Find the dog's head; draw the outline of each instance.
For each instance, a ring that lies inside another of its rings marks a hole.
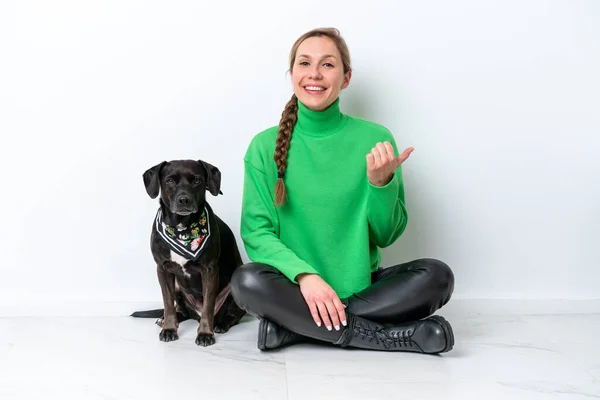
[[[164,161],[148,169],[143,175],[144,185],[149,196],[154,199],[160,194],[163,202],[173,214],[188,215],[197,212],[199,207],[205,203],[205,193],[207,189],[214,196],[224,193],[220,192],[221,178],[221,173],[218,168],[202,160],[177,160],[168,162]]]

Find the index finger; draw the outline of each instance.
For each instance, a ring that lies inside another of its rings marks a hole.
[[[347,320],[345,312],[345,307],[341,301],[340,302],[339,298],[335,298],[334,301],[334,306],[336,307],[339,317],[339,319],[343,326],[347,326]]]
[[[395,157],[395,151],[391,143],[386,141],[384,144],[386,150],[389,155],[393,158]]]

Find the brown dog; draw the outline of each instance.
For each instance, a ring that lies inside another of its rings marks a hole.
[[[241,319],[245,312],[238,307],[230,293],[230,279],[235,269],[243,264],[235,237],[230,229],[212,210],[205,198],[206,189],[214,196],[220,195],[221,174],[217,167],[201,160],[178,160],[169,162],[163,161],[144,172],[143,179],[148,195],[154,199],[160,194],[160,206],[152,225],[151,242],[151,251],[157,266],[158,279],[165,309],[134,312],[133,317],[159,317],[158,323],[162,328],[158,338],[166,342],[179,339],[177,331],[179,322],[191,318],[199,321],[196,345],[208,346],[215,343],[214,332],[225,333]]]

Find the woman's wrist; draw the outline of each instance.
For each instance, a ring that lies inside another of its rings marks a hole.
[[[296,280],[299,284],[300,283],[306,278],[312,276],[318,276],[317,274],[313,273],[301,273],[296,276]]]
[[[388,177],[381,179],[382,178],[376,179],[372,180],[374,181],[369,180],[370,183],[374,186],[378,187],[382,187],[388,185],[392,180],[394,176],[394,174],[393,173],[388,176]]]

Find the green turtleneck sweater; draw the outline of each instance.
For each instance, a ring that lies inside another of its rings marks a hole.
[[[395,141],[389,130],[380,125],[340,113],[339,98],[323,112],[313,112],[299,102],[298,119],[293,132],[287,160],[288,164],[284,177],[287,193],[286,203],[280,207],[274,205],[274,190],[277,179],[277,166],[273,159],[278,127],[274,126],[256,135],[251,142],[245,156],[245,168],[241,223],[241,236],[250,260],[274,266],[292,281],[301,273],[317,273],[334,289],[340,298],[345,298],[369,286],[371,272],[378,268],[381,258],[379,249],[390,245],[402,234],[407,223],[407,214],[401,168],[397,169],[395,175],[387,185],[380,187],[372,185],[367,178],[366,156],[378,142],[389,141],[398,153]]]

